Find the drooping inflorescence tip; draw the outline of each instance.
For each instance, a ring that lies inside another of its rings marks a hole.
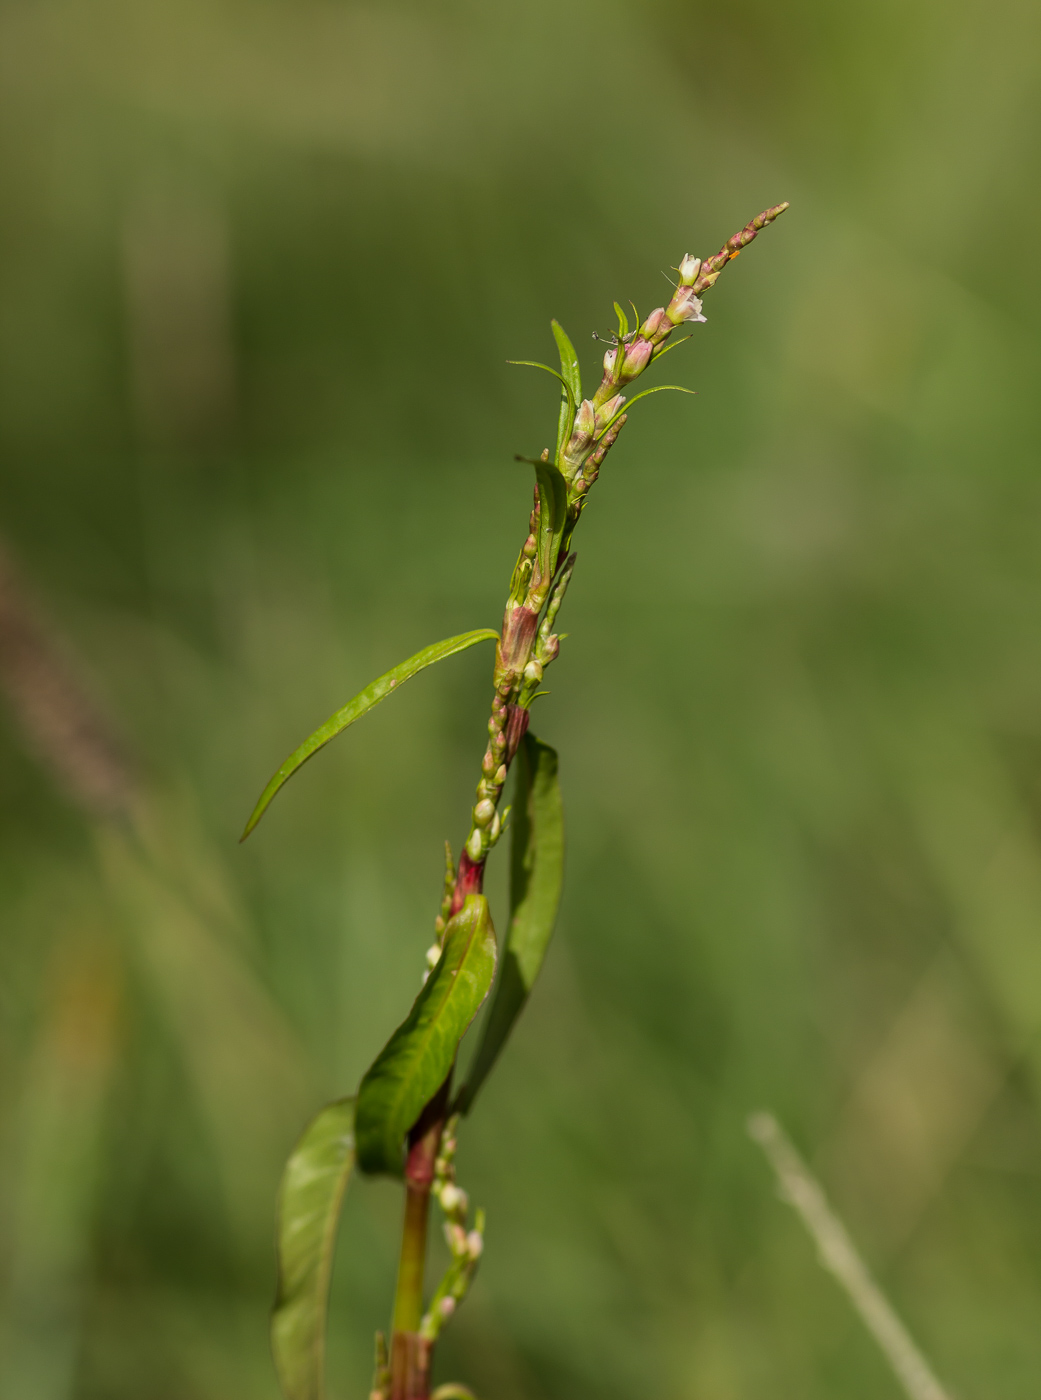
[[[785,201],[763,211],[752,219],[742,230],[731,236],[717,254],[703,261],[700,272],[693,284],[692,291],[696,296],[711,287],[726,264],[740,253],[757,235],[761,231],[790,207],[789,202]]]

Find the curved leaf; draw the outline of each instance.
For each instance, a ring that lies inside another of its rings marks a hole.
[[[543,962],[557,914],[563,879],[563,816],[556,751],[528,733],[518,754],[518,785],[515,797],[511,849],[511,918],[499,976],[466,1083],[455,1104],[457,1111],[468,1112],[480,1087],[490,1071],[528,997]]]
[[[635,403],[647,396],[659,392],[669,390],[693,395],[697,392],[682,386],[670,385],[661,385],[649,388],[636,395],[622,406],[615,414],[603,427],[598,435],[598,440],[623,414],[628,412]]]
[[[663,345],[659,345],[652,354],[651,363],[656,363],[665,354],[692,338],[692,334],[688,334],[677,339],[669,341]]]
[[[363,1078],[358,1093],[356,1132],[359,1167],[368,1174],[403,1175],[405,1138],[425,1106],[450,1074],[460,1040],[486,997],[493,978],[496,959],[496,945],[486,897],[472,893],[460,912],[448,920],[442,954],[414,1003],[412,1010]]]
[[[311,1122],[287,1162],[280,1189],[277,1221],[278,1289],[271,1321],[271,1341],[275,1364],[286,1400],[320,1400],[324,1393],[324,1349],[329,1286],[337,1224],[354,1156],[354,1098],[332,1102]]]
[[[367,713],[402,683],[430,665],[486,639],[498,640],[498,633],[490,629],[478,629],[429,646],[374,681],[339,710],[290,755],[267,784],[251,815],[240,840],[245,840],[255,827],[277,793],[293,774],[321,748],[340,733]]]
[[[539,368],[549,373],[559,380],[563,389],[558,420],[558,429],[555,459],[559,461],[563,449],[570,437],[576,415],[577,407],[572,390],[562,374],[541,362],[508,360],[507,364]]]
[[[571,388],[561,373],[551,367],[540,362],[516,360],[506,360],[506,364],[523,367],[535,367],[549,373],[561,383],[570,406],[574,409],[575,405]]]
[[[569,338],[559,322],[554,319],[551,324],[560,355],[562,376],[569,388],[576,405],[581,402],[582,396],[580,367],[577,355]]]
[[[559,413],[556,455],[558,462],[572,431],[577,408],[582,399],[580,368],[578,358],[570,339],[559,323],[554,319],[551,324],[560,355],[562,380],[568,393],[569,403],[562,400]]]

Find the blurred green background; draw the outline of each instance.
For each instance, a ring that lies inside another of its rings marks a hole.
[[[443,838],[463,839],[489,696],[490,652],[470,652],[427,674],[299,776],[244,848],[235,840],[261,786],[290,748],[368,680],[431,640],[498,621],[532,486],[511,455],[539,451],[554,431],[554,386],[505,358],[551,358],[550,315],[569,329],[592,379],[614,297],[648,310],[669,295],[661,274],[687,250],[706,255],[767,204],[793,202],[705,300],[708,322],[658,376],[698,389],[637,408],[584,517],[562,651],[535,727],[559,748],[570,836],[566,901],[541,986],[461,1141],[460,1180],[488,1210],[487,1259],[437,1363],[487,1400],[866,1400],[899,1392],[744,1133],[749,1110],[774,1109],[812,1163],[914,1334],[960,1397],[1033,1396],[1041,1360],[1041,529],[1038,258],[1041,12],[1030,0],[919,0],[874,4],[581,0],[355,4],[337,0],[7,0],[0,7],[0,526],[10,558],[0,600],[0,1212],[1,1394],[14,1400],[274,1400],[265,1324],[273,1290],[272,1215],[280,1165],[310,1113],[353,1086],[413,997],[439,898]],[[389,1183],[361,1183],[348,1199],[330,1324],[332,1396],[367,1393],[372,1331],[387,1321],[401,1197]],[[128,800],[137,812],[134,842],[106,812]],[[503,926],[503,857],[491,885]]]

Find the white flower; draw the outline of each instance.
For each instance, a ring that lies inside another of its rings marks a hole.
[[[681,283],[686,286],[691,286],[698,277],[701,267],[701,260],[688,252],[684,257],[678,269]]]
[[[702,313],[702,301],[691,293],[679,300],[675,309],[679,317],[679,323],[691,321],[704,323],[706,319]]]

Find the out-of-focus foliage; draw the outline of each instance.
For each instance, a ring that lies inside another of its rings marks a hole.
[[[483,742],[489,658],[477,650],[431,672],[305,770],[243,849],[234,843],[262,783],[302,733],[428,638],[496,624],[530,500],[530,469],[512,462],[553,442],[557,390],[504,360],[552,358],[549,317],[559,316],[591,373],[614,298],[647,311],[667,294],[659,271],[689,250],[705,254],[770,202],[793,206],[721,279],[668,376],[698,390],[640,406],[595,489],[561,623],[570,635],[535,725],[560,752],[570,851],[561,921],[539,986],[460,1142],[460,1180],[488,1211],[487,1258],[438,1362],[488,1400],[741,1400],[889,1396],[895,1386],[773,1189],[742,1128],[749,1109],[769,1105],[786,1121],[937,1369],[963,1397],[1030,1395],[1041,1367],[1041,555],[1038,185],[1041,12],[1026,0],[838,4],[589,0],[353,4],[346,0],[7,0],[0,9],[0,514],[36,616],[134,761],[131,825],[111,818],[10,618],[0,739],[0,1393],[25,1400],[212,1400],[276,1395],[266,1339],[280,1163],[319,1104],[351,1091],[417,987],[440,899],[443,837],[461,840]],[[387,1322],[400,1198],[394,1184],[363,1181],[348,1201],[333,1292],[329,1371],[335,1396],[365,1393],[373,1328]],[[503,855],[490,893],[504,923]]]

